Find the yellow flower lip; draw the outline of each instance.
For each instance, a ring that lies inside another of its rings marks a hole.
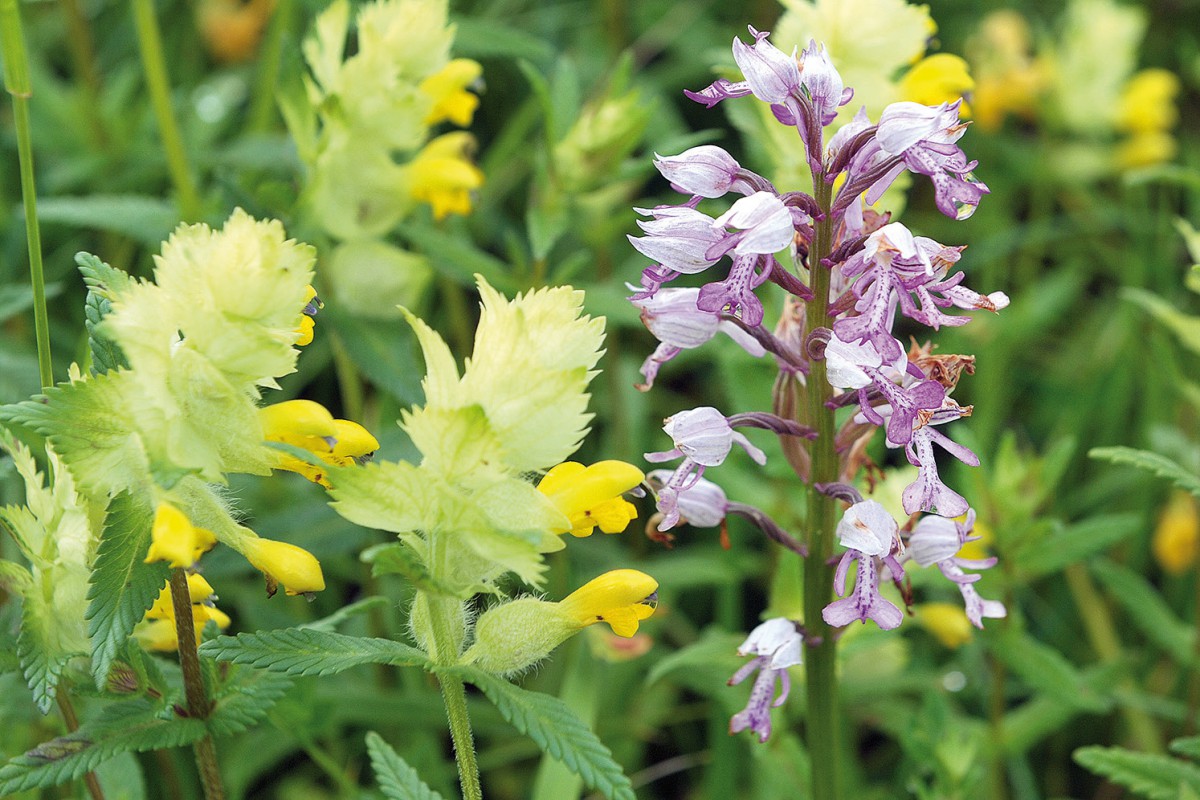
[[[658,604],[657,590],[658,582],[649,575],[633,569],[620,569],[608,572],[588,582],[558,604],[560,612],[580,626],[584,627],[602,621],[607,622],[617,635],[627,638],[637,633],[639,622],[651,616]]]
[[[418,89],[434,101],[424,120],[425,124],[430,125],[447,120],[461,127],[469,126],[479,102],[478,96],[465,90],[479,84],[482,73],[481,64],[469,59],[453,59],[439,70],[423,80]]]
[[[291,445],[309,451],[331,466],[346,466],[361,463],[379,448],[379,441],[359,424],[349,420],[335,419],[327,409],[313,401],[298,399],[270,405],[258,410],[265,440]],[[279,453],[276,468],[299,473],[309,480],[330,488],[326,476],[327,470],[285,453]]]
[[[151,532],[151,543],[144,561],[149,564],[158,561],[167,561],[172,568],[182,568],[191,567],[201,556],[215,545],[217,540],[214,534],[207,530],[193,526],[184,513],[168,502],[162,502],[157,506]]]
[[[306,594],[323,590],[325,586],[322,570],[317,559],[306,550],[290,543],[251,536],[242,543],[242,553],[252,565],[264,573],[267,579],[268,595],[273,595],[280,584],[288,595]]]
[[[295,399],[266,406],[259,409],[259,418],[266,440],[292,444],[309,449],[307,439],[332,437],[337,433],[332,414],[323,406],[313,401],[302,399]]]
[[[577,537],[589,536],[597,526],[605,533],[617,533],[623,531],[631,520],[637,517],[636,508],[620,496],[643,482],[645,477],[641,470],[630,464],[613,459],[586,466],[576,462],[564,462],[550,469],[538,485],[538,489],[568,518],[571,527],[568,532]]]
[[[468,158],[468,153],[474,149],[474,139],[466,132],[453,132],[433,139],[416,156],[410,163],[408,170],[409,193],[415,200],[430,203],[435,219],[440,220],[451,214],[465,215],[471,211],[471,192],[480,188],[484,181],[484,175]]]

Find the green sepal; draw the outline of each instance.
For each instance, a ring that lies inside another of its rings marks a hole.
[[[575,713],[558,698],[522,689],[504,680],[477,669],[465,666],[435,667],[435,673],[449,673],[478,687],[497,708],[503,717],[519,731],[529,736],[542,750],[558,760],[581,777],[588,786],[600,792],[610,800],[636,800],[630,781],[621,768],[613,759],[610,751]]]
[[[92,646],[92,673],[98,688],[105,685],[110,667],[120,649],[166,583],[169,570],[164,562],[144,563],[150,542],[154,511],[145,496],[123,493],[113,498],[108,508],[88,592],[89,605],[87,615]]]
[[[185,745],[195,741],[205,735],[205,726],[201,720],[176,717],[172,710],[141,699],[107,705],[95,720],[83,724],[77,731],[44,743],[0,767],[0,797],[26,790],[53,786],[77,779],[109,758],[124,752],[141,752]]]
[[[384,741],[382,737],[373,731],[366,734],[366,744],[372,767],[381,791],[390,800],[443,800],[442,796],[423,782],[416,771]]]
[[[388,639],[360,637],[304,628],[286,628],[277,630],[218,637],[203,644],[199,650],[204,656],[294,676],[333,674],[363,664],[383,664],[397,666],[425,666],[428,662],[427,655],[416,648]]]

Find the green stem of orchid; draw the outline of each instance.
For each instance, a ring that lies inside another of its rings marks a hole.
[[[445,672],[438,672],[437,676],[446,709],[463,796],[463,800],[482,800],[482,790],[467,705],[464,684],[459,678]],[[436,663],[443,666],[453,665],[458,659],[459,650],[452,628],[456,614],[461,608],[461,600],[425,592],[418,592],[423,595],[428,612],[430,633],[433,639],[430,654]]]
[[[196,644],[197,639],[193,618],[191,597],[184,568],[173,568],[170,573],[170,587],[175,620],[180,665],[183,677],[188,714],[195,719],[206,720],[214,707],[212,701],[208,698]],[[198,771],[206,800],[225,800],[225,794],[220,774],[215,747],[211,735],[207,734],[193,746]]]
[[[29,113],[29,102],[32,92],[27,55],[17,0],[0,0],[0,50],[3,54],[5,88],[13,98],[14,124],[18,145],[20,178],[28,245],[40,382],[43,389],[53,386],[53,380],[40,232],[37,215],[32,146],[32,130]]]
[[[156,12],[153,0],[131,0],[135,25],[151,102],[162,139],[168,170],[177,193],[180,213],[183,220],[195,222],[201,218],[202,206],[189,166],[182,136],[171,106],[170,86]]]
[[[812,799],[817,800],[837,800],[839,792],[836,644],[832,630],[824,621],[822,611],[832,598],[833,568],[828,564],[833,552],[835,512],[835,501],[814,488],[817,483],[834,482],[838,476],[838,458],[834,447],[835,429],[834,412],[826,405],[833,395],[826,377],[826,365],[823,359],[811,359],[807,386],[807,423],[816,429],[818,436],[811,446],[811,471],[807,494],[807,557],[804,561],[804,622],[806,630],[805,664],[807,684],[806,739],[812,765]],[[833,238],[832,221],[828,214],[832,201],[832,186],[825,182],[823,173],[814,176],[814,196],[826,216],[817,222],[808,260],[814,300],[808,303],[805,337],[818,327],[830,328],[832,323],[828,308],[831,272],[821,262],[831,253]]]

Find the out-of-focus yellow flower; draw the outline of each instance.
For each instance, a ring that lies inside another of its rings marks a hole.
[[[971,112],[966,101],[975,86],[966,61],[956,55],[945,53],[937,53],[921,59],[905,74],[900,83],[901,99],[932,106],[964,98],[964,102],[960,108],[960,118],[969,117]]]
[[[274,8],[274,0],[250,0],[246,3],[239,0],[201,0],[197,8],[197,24],[206,48],[217,61],[224,63],[238,63],[246,61],[254,56],[266,25]]]
[[[178,637],[175,612],[169,582],[144,616],[144,620],[134,629],[134,635],[144,648],[157,651],[178,651]],[[199,574],[188,574],[188,585],[197,647],[205,626],[210,619],[223,631],[231,624],[231,618],[211,603],[214,594],[212,586]]]
[[[483,185],[484,175],[469,159],[469,154],[474,148],[474,138],[464,132],[454,132],[433,139],[416,156],[408,166],[408,187],[411,198],[431,205],[435,219],[443,219],[450,214],[467,215],[471,210],[471,193]]]
[[[972,625],[961,606],[949,603],[926,603],[916,607],[916,617],[919,623],[945,646],[950,649],[956,649],[972,639],[973,633]]]
[[[1180,90],[1180,81],[1174,73],[1161,69],[1146,69],[1135,74],[1123,87],[1115,121],[1116,128],[1131,135],[1118,146],[1117,162],[1126,169],[1161,163],[1173,159],[1177,151],[1177,143],[1169,131],[1179,121],[1175,100]]]
[[[1164,132],[1138,132],[1119,144],[1116,153],[1116,161],[1122,169],[1133,169],[1171,161],[1178,152],[1178,143],[1171,134]]]
[[[569,533],[577,537],[591,536],[597,526],[605,533],[621,533],[637,515],[636,508],[620,495],[639,485],[644,479],[644,475],[636,466],[620,461],[602,461],[588,466],[575,462],[564,462],[550,469],[537,486],[569,520],[571,525]]]
[[[1020,13],[1012,10],[999,10],[985,16],[976,32],[969,40],[966,49],[971,58],[971,67],[976,83],[972,98],[973,113],[977,124],[984,130],[993,131],[998,129],[1009,114],[1029,119],[1034,116],[1038,97],[1046,84],[1045,65],[1031,58],[1032,38],[1028,23]]]
[[[167,561],[172,568],[190,568],[201,556],[215,545],[217,540],[214,534],[207,530],[193,526],[184,513],[169,503],[161,502],[157,507],[151,531],[151,543],[144,563]]]
[[[277,589],[277,585],[282,585],[289,596],[321,591],[326,587],[319,561],[306,550],[290,543],[250,536],[241,543],[241,551],[250,563],[266,575],[268,583],[268,594],[273,595]]]
[[[431,125],[447,120],[461,127],[470,125],[475,111],[479,104],[479,97],[466,89],[478,83],[482,73],[482,66],[471,59],[453,59],[441,69],[424,79],[418,89],[434,101],[424,120],[425,124]]]
[[[988,547],[994,540],[994,533],[988,525],[977,518],[972,529],[972,536],[979,537],[977,541],[970,541],[963,545],[955,557],[976,560],[981,560],[989,557]],[[965,521],[965,515],[955,519],[960,522]]]
[[[329,411],[319,404],[308,400],[299,399],[269,405],[259,409],[259,417],[265,440],[291,445],[310,451],[326,463],[336,466],[347,466],[359,462],[378,449],[379,443],[365,428],[349,420],[335,419]],[[276,468],[295,472],[314,482],[329,488],[325,470],[285,453],[281,453]]]
[[[657,605],[657,581],[645,573],[630,569],[621,569],[608,572],[590,581],[557,604],[562,613],[581,627],[585,627],[601,621],[607,622],[618,636],[631,637],[637,632],[639,622],[651,616]]]
[[[1195,564],[1200,543],[1200,513],[1198,513],[1196,500],[1187,492],[1176,490],[1171,496],[1160,517],[1153,535],[1152,548],[1155,559],[1163,570],[1173,575],[1178,575],[1189,569]]]

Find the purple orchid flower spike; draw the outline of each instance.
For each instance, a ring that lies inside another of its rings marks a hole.
[[[757,734],[760,742],[767,742],[771,732],[770,709],[782,706],[788,697],[791,682],[786,669],[802,663],[802,649],[803,637],[795,623],[785,618],[775,618],[758,625],[738,649],[740,656],[754,655],[753,659],[738,670],[728,681],[728,686],[738,685],[757,670],[759,673],[752,688],[747,707],[730,719],[730,733],[735,734],[748,729]],[[781,689],[777,698],[776,693],[777,683]]]
[[[847,550],[839,562],[834,579],[834,589],[839,596],[845,594],[845,584],[850,562],[857,561],[857,573],[854,588],[849,596],[831,603],[822,612],[823,619],[832,627],[843,627],[854,621],[872,620],[883,630],[894,629],[902,623],[903,615],[899,608],[879,594],[879,562],[885,564],[895,579],[902,574],[902,568],[894,557],[900,545],[897,522],[877,501],[867,500],[848,508],[837,528],[839,541]]]
[[[641,309],[641,320],[660,343],[639,369],[646,381],[636,386],[640,391],[647,391],[652,387],[660,367],[684,349],[696,348],[709,341],[719,332],[723,332],[753,357],[761,357],[766,351],[762,344],[751,334],[718,312],[699,309],[697,303],[701,290],[696,288],[662,289],[652,297],[633,300],[634,305]]]
[[[967,511],[965,521],[961,522],[939,516],[925,516],[918,522],[908,540],[909,548],[906,555],[923,568],[936,564],[945,577],[957,585],[963,598],[967,617],[978,628],[983,628],[983,618],[1004,618],[1007,612],[1002,602],[983,599],[972,585],[981,577],[977,574],[967,574],[963,568],[986,569],[994,566],[997,561],[995,557],[983,559],[967,559],[956,556],[962,546],[969,541],[977,541],[979,537],[971,535],[974,526],[975,514],[973,509]]]

